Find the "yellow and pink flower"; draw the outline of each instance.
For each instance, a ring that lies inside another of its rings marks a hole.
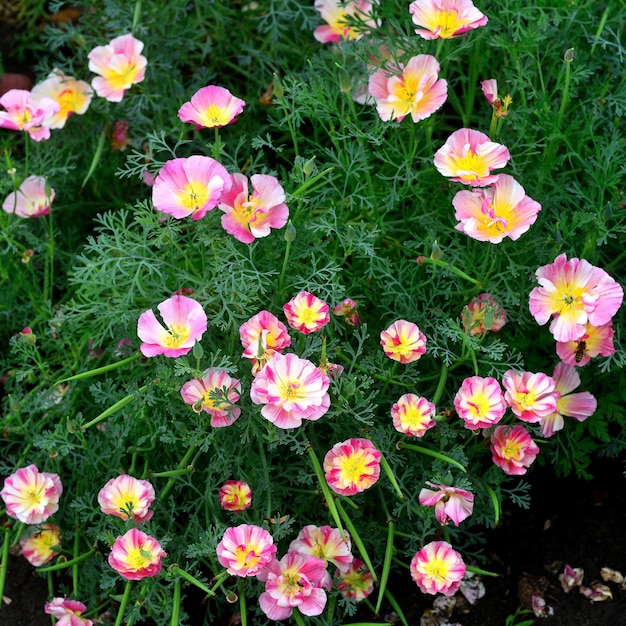
[[[18,130],[27,132],[30,138],[37,142],[49,139],[50,135],[49,121],[60,111],[60,104],[51,98],[45,97],[35,100],[32,96],[30,91],[19,89],[11,89],[0,97],[0,103],[6,110],[0,112],[0,128],[5,128],[11,130]]]
[[[376,28],[379,24],[372,18],[372,8],[374,3],[370,0],[315,0],[314,6],[326,24],[318,27],[314,30],[314,38],[321,43],[331,43],[343,40],[357,40],[372,28]]]
[[[333,313],[338,316],[344,316],[347,324],[353,326],[358,326],[361,322],[357,310],[358,302],[350,298],[346,298],[340,303],[333,307]]]
[[[316,296],[306,291],[301,291],[282,307],[290,327],[306,335],[307,334],[321,330],[330,320],[329,308],[328,304]]]
[[[276,316],[266,310],[262,310],[240,326],[239,332],[242,345],[244,349],[242,356],[252,362],[253,366],[252,372],[255,376],[276,353],[282,353],[283,350],[291,345],[291,340],[286,327]]]
[[[307,525],[301,530],[296,538],[289,545],[289,552],[298,552],[311,555],[323,560],[326,565],[331,562],[342,572],[348,571],[353,560],[349,535],[344,531],[345,541],[338,529],[327,526],[318,527],[314,525]]]
[[[409,12],[412,16],[413,23],[420,28],[415,29],[415,33],[427,40],[431,40],[439,38],[446,39],[467,35],[470,30],[483,26],[488,22],[488,18],[477,9],[470,0],[414,0],[409,6]]]
[[[472,336],[483,335],[488,331],[495,332],[499,331],[505,324],[507,318],[506,313],[491,294],[483,293],[474,298],[466,305],[461,313],[461,320],[464,331]]]
[[[522,420],[529,423],[536,423],[556,411],[558,395],[556,391],[554,379],[544,373],[520,372],[511,369],[506,371],[503,377],[504,397],[506,402],[517,417]]]
[[[209,85],[199,90],[192,96],[190,101],[183,104],[178,111],[178,116],[183,122],[195,124],[197,129],[206,128],[217,128],[225,126],[236,121],[237,116],[242,112],[246,101],[236,97],[227,89],[219,86]]]
[[[480,428],[487,428],[499,422],[505,414],[507,407],[502,390],[497,380],[491,377],[472,376],[464,379],[462,384],[454,399],[454,406],[457,413],[463,421],[466,428],[472,430],[476,430]]]
[[[33,218],[42,217],[49,214],[52,203],[54,201],[55,193],[54,189],[48,185],[45,177],[37,176],[29,176],[23,180],[17,191],[9,193],[3,202],[2,207],[5,212],[16,215],[23,218]]]
[[[35,567],[39,567],[49,562],[57,555],[60,548],[61,539],[60,534],[60,528],[56,525],[51,523],[47,523],[32,527],[25,538],[20,540],[20,546],[22,551],[22,555],[27,559],[29,563]]]
[[[356,602],[362,601],[370,595],[374,589],[374,579],[372,574],[364,563],[359,558],[354,558],[346,571],[338,570],[335,575],[337,586],[343,597]]]
[[[390,358],[404,364],[410,363],[419,359],[426,351],[426,338],[416,324],[401,319],[396,321],[388,328],[380,333],[380,342],[386,355]]]
[[[85,612],[87,607],[81,602],[74,600],[69,600],[65,597],[56,597],[44,605],[44,613],[54,616],[57,619],[56,626],[93,626],[92,620],[80,616]]]
[[[153,512],[150,507],[155,498],[155,490],[149,481],[137,479],[127,474],[122,474],[108,481],[98,494],[97,499],[101,509],[104,514],[116,516],[125,521],[131,519],[136,523],[143,523],[151,519]]]
[[[410,564],[410,572],[414,581],[423,593],[434,595],[438,593],[448,596],[454,595],[459,588],[466,571],[466,566],[460,554],[452,548],[450,544],[444,541],[435,541],[428,544],[415,554]]]
[[[556,343],[556,352],[561,361],[570,366],[584,366],[593,358],[597,356],[608,356],[615,353],[615,348],[613,340],[614,334],[612,320],[606,324],[599,326],[593,326],[589,323],[585,324],[585,332],[578,340]]]
[[[490,447],[494,464],[501,468],[507,475],[522,475],[526,473],[527,469],[535,460],[539,452],[539,448],[523,425],[508,426],[500,425],[495,428],[492,434]]]
[[[162,570],[162,559],[167,556],[156,539],[134,528],[115,540],[108,561],[109,565],[123,577],[129,580],[139,580],[157,575]]]
[[[227,569],[228,574],[242,577],[251,576],[257,576],[265,566],[269,565],[275,558],[276,550],[272,537],[269,532],[259,526],[243,524],[238,526],[227,528],[216,549],[217,557],[220,564]]]
[[[465,519],[471,515],[473,511],[474,495],[465,490],[441,484],[435,484],[427,481],[426,484],[435,489],[423,488],[418,495],[419,503],[423,506],[435,506],[435,517],[441,524],[446,525],[451,519],[456,527]]]
[[[370,440],[363,438],[352,438],[343,442],[337,443],[325,455],[323,466],[326,480],[331,489],[340,495],[351,496],[368,489],[376,483],[380,474],[380,465],[381,453]]]
[[[434,418],[436,414],[436,406],[425,398],[411,393],[408,393],[401,396],[398,400],[392,407],[391,412],[394,427],[397,431],[409,436],[420,437],[424,436],[427,430],[435,426],[436,422]]]
[[[239,480],[228,480],[219,488],[219,500],[221,507],[225,510],[230,511],[235,513],[239,513],[250,507],[252,502],[252,491],[250,487],[245,481]]]

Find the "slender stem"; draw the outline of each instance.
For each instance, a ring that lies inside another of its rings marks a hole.
[[[557,124],[559,129],[560,129],[566,106],[568,102],[571,73],[571,64],[573,60],[573,55],[574,51],[573,48],[566,51],[564,59],[565,64],[565,80],[561,102],[558,113]]]
[[[500,577],[501,575],[499,574],[473,566],[467,565],[466,570],[477,574],[489,576],[494,577]]]
[[[2,605],[3,592],[4,588],[6,579],[6,574],[8,566],[8,562],[10,543],[10,528],[6,527],[4,531],[4,538],[3,542],[2,555],[0,563],[0,609]]]
[[[198,447],[197,446],[193,446],[188,449],[183,458],[179,464],[178,469],[182,469],[187,467],[190,460],[195,453]],[[161,492],[159,496],[159,501],[163,502],[171,490],[174,486],[176,482],[173,478],[170,478],[167,483],[165,487]]]
[[[72,573],[73,593],[75,598],[79,597],[78,588],[78,564],[79,563],[75,562],[72,567]],[[79,555],[79,547],[80,533],[78,528],[76,528],[75,531],[73,549],[73,558],[72,560],[76,561],[76,559]]]
[[[410,444],[401,441],[396,444],[399,449],[406,449],[416,451],[422,454],[433,457],[446,462],[455,466],[462,470],[463,472],[467,473],[466,468],[462,464],[455,460],[443,454],[423,447]]]
[[[299,626],[306,626],[304,621],[298,609],[297,608],[293,611],[292,616],[296,624]]]
[[[136,31],[137,26],[139,22],[141,14],[141,8],[142,0],[136,0],[134,9],[132,26],[131,28],[131,32],[133,35]]]
[[[404,502],[405,498],[400,488],[394,473],[388,462],[381,452],[380,463],[383,469],[393,486],[401,501]]]
[[[180,603],[181,601],[181,580],[177,578],[174,582],[174,591],[173,598],[172,615],[171,619],[170,626],[179,626]]]
[[[393,556],[394,532],[395,525],[393,520],[388,520],[388,529],[386,549],[383,565],[383,570],[381,576],[377,602],[376,607],[375,614],[378,615],[380,610],[390,571],[392,556]]]
[[[470,276],[455,266],[442,260],[438,259],[434,259],[427,257],[423,257],[419,259],[421,264],[431,264],[437,266],[449,268],[451,272],[464,279],[478,286],[482,286],[482,282]]]
[[[244,581],[242,578],[239,583],[239,592],[240,612],[241,626],[247,626],[247,609],[245,595],[245,590]]]
[[[91,370],[58,380],[54,384],[56,385],[71,381],[83,379],[98,375],[116,369],[141,358],[142,354],[139,353],[117,362]]]
[[[82,425],[78,430],[82,431],[95,425],[106,419],[128,404],[132,402],[138,394],[143,393],[149,387],[146,385],[140,388],[135,392],[127,395],[125,398],[121,399],[98,416],[86,424]]]
[[[347,529],[353,542],[357,547],[365,564],[368,568],[375,582],[378,582],[378,578],[373,567],[371,560],[363,542],[360,537],[356,528],[342,506],[340,501],[337,500],[336,505],[338,511],[343,519]]]
[[[132,585],[132,581],[128,580],[126,584],[123,597],[118,612],[116,621],[114,626],[121,626],[123,621],[124,615],[130,596]]]
[[[442,363],[440,377],[438,383],[432,402],[436,407],[442,395],[445,388],[445,384],[447,380],[448,369],[446,365]]]
[[[80,563],[90,557],[96,553],[96,549],[92,549],[84,554],[72,559],[68,561],[58,562],[53,565],[46,567],[37,569],[40,572],[56,571],[66,569]]]

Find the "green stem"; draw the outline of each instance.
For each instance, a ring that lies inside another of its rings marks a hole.
[[[189,466],[185,468],[173,470],[160,472],[150,473],[149,472],[148,477],[172,477],[184,475],[192,473],[196,470],[193,466]]]
[[[40,572],[47,572],[56,571],[69,568],[74,566],[78,564],[87,559],[96,553],[96,549],[92,549],[84,554],[76,557],[70,560],[58,563],[58,562],[53,565],[46,567],[37,569]]]
[[[170,626],[179,626],[180,603],[181,601],[181,582],[179,578],[174,581],[174,589],[173,600],[172,615],[171,619]]]
[[[378,582],[378,578],[375,572],[370,558],[357,530],[341,504],[340,500],[337,500],[336,505],[339,513],[343,519],[346,527],[349,531],[352,542],[356,545],[363,560],[370,572],[375,582]]]
[[[219,133],[219,127],[214,127],[214,141],[212,149],[212,155],[215,160],[219,161],[221,150],[221,139]]]
[[[445,388],[446,380],[447,382],[448,367],[442,363],[441,367],[441,371],[437,387],[434,395],[432,401],[432,403],[436,406],[441,398],[442,395]]]
[[[212,597],[216,596],[215,590],[218,589],[229,576],[229,572],[225,571],[221,573],[216,577],[215,582],[212,588],[208,587],[200,581],[177,565],[172,565],[169,570],[177,574]]]
[[[3,601],[2,603],[3,594],[6,578],[6,574],[8,566],[8,562],[10,543],[10,528],[4,528],[4,537],[3,542],[2,555],[0,563],[0,608],[2,607]]]
[[[383,469],[399,497],[402,502],[404,502],[405,498],[400,488],[396,478],[388,462],[381,452],[380,463]]]
[[[132,585],[132,581],[128,580],[126,584],[123,597],[118,612],[116,621],[114,626],[121,626],[123,621],[124,615],[130,596]]]
[[[239,585],[239,594],[240,610],[240,614],[241,626],[247,626],[247,609],[245,595],[244,581],[245,580],[241,579]]]
[[[388,529],[386,549],[383,565],[383,570],[381,576],[377,602],[376,607],[375,614],[378,615],[380,610],[391,567],[391,562],[394,550],[393,546],[394,542],[394,533],[395,525],[393,520],[388,520]]]
[[[428,257],[423,257],[419,260],[422,265],[427,264],[431,264],[437,266],[449,268],[451,272],[464,279],[478,286],[482,286],[482,282],[470,276],[464,272],[453,265],[439,259],[436,260]]]
[[[282,291],[284,280],[288,262],[290,251],[291,244],[291,240],[286,241],[286,247],[283,262],[280,276],[279,281],[279,287],[278,292],[281,293]]]
[[[178,469],[182,469],[187,467],[190,460],[197,450],[198,446],[193,446],[188,449],[183,458],[180,462]],[[176,482],[172,477],[167,483],[165,487],[161,492],[159,496],[159,501],[163,502],[171,490],[174,486]]]
[[[401,441],[396,444],[399,449],[405,449],[412,450],[431,457],[444,461],[457,467],[463,471],[463,472],[467,473],[466,468],[462,464],[455,460],[445,455],[440,453],[423,447],[410,444]]]
[[[500,574],[496,573],[486,570],[473,566],[467,565],[466,570],[480,575],[484,575],[494,577],[500,577]]]
[[[131,28],[131,32],[133,35],[136,31],[137,26],[139,22],[141,14],[141,8],[142,0],[136,0],[134,9],[132,26]]]
[[[137,354],[112,364],[104,366],[68,377],[59,380],[54,383],[56,385],[67,382],[87,378],[111,371],[141,358],[141,353],[137,353]]]
[[[76,562],[72,565],[72,573],[73,593],[75,598],[79,597],[78,588],[78,563]],[[74,562],[78,558],[80,533],[78,529],[75,529],[74,541],[73,548],[73,558]]]
[[[492,503],[494,511],[494,525],[497,526],[499,522],[500,516],[500,507],[497,496],[492,488],[487,484],[483,482],[483,486],[487,492]]]
[[[566,51],[564,60],[565,64],[565,80],[561,102],[558,113],[557,124],[558,128],[561,129],[562,119],[568,102],[571,73],[571,64],[573,60],[573,48]]]
[[[295,622],[298,626],[306,626],[304,621],[298,609],[296,608],[295,608],[292,614],[292,616]]]
[[[78,430],[85,430],[97,424],[106,419],[133,401],[137,395],[143,393],[149,387],[146,385],[140,388],[135,392],[128,395],[114,404],[98,416],[86,424],[82,425]]]

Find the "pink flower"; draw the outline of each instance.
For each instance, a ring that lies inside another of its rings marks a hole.
[[[564,253],[555,258],[554,263],[540,267],[535,273],[540,285],[530,292],[529,307],[538,324],[543,325],[552,317],[550,330],[557,342],[567,342],[580,340],[584,335],[586,330],[585,325],[600,326],[607,324],[619,309],[623,299],[623,288],[603,270],[592,265],[585,260],[574,258],[569,261]]]
[[[289,552],[279,561],[275,559],[259,573],[258,579],[265,582],[265,590],[259,597],[259,603],[263,612],[272,620],[282,620],[291,616],[294,608],[298,609],[303,615],[312,616],[320,615],[324,610],[327,600],[326,593],[321,586],[327,571],[323,561],[310,555],[297,552]]]
[[[68,600],[64,597],[54,597],[52,601],[45,604],[44,608],[44,612],[57,618],[56,626],[93,626],[92,620],[86,618],[82,618],[81,614],[86,611],[86,606],[81,602],[74,600]]]
[[[492,461],[508,475],[522,475],[526,473],[527,469],[533,462],[539,452],[539,447],[533,442],[532,438],[523,425],[508,426],[500,425],[495,428],[491,438]]]
[[[161,560],[167,556],[156,539],[134,528],[115,540],[112,550],[108,558],[108,564],[123,577],[129,580],[138,580],[156,575],[161,571],[162,565]]]
[[[338,582],[337,587],[343,596],[348,599],[358,602],[363,600],[369,596],[374,589],[374,580],[372,574],[364,563],[359,558],[354,558],[349,567],[346,571],[338,570],[335,575]]]
[[[26,524],[39,524],[44,522],[59,509],[58,502],[63,490],[59,476],[54,473],[41,472],[32,464],[26,467],[21,468],[4,480],[4,486],[0,494],[7,508],[7,515]]]
[[[337,443],[325,455],[323,465],[326,481],[333,491],[343,496],[352,496],[369,488],[378,480],[380,473],[380,462],[381,454],[370,440],[362,438],[352,438],[343,442]]]
[[[471,430],[482,428],[487,428],[499,422],[505,414],[507,406],[500,385],[496,379],[489,377],[484,378],[477,376],[465,378],[454,399],[455,410],[464,422],[465,427]]]
[[[434,541],[423,547],[412,559],[410,565],[410,570],[412,578],[423,593],[435,595],[439,593],[451,597],[459,588],[466,571],[466,566],[460,554],[452,548],[450,544],[444,541]]]
[[[541,423],[541,432],[543,437],[550,437],[557,431],[561,430],[564,426],[563,416],[570,416],[581,422],[585,420],[594,413],[597,407],[597,400],[590,392],[570,393],[580,385],[580,376],[574,367],[561,362],[555,367],[553,375],[557,397],[556,410],[552,413],[542,418]]]
[[[32,527],[26,537],[20,540],[20,544],[23,556],[27,559],[29,563],[35,567],[39,567],[47,563],[57,555],[60,548],[61,539],[60,534],[60,529],[56,524],[48,523]]]
[[[234,122],[243,109],[246,103],[242,100],[232,95],[228,89],[222,87],[210,85],[202,88],[193,95],[190,102],[183,103],[178,112],[178,116],[183,122],[194,123],[197,129],[206,128],[219,128]]]
[[[419,329],[416,324],[401,319],[396,321],[388,328],[380,333],[381,344],[386,355],[390,358],[401,363],[406,364],[418,360],[426,351],[426,337]]]
[[[28,133],[31,139],[35,141],[47,140],[50,136],[50,128],[48,124],[60,109],[60,104],[51,98],[45,97],[35,100],[28,90],[12,89],[0,97],[0,103],[7,111],[0,111],[0,128],[5,128],[11,130],[22,130]]]
[[[460,190],[455,196],[452,202],[455,209],[455,218],[461,222],[454,227],[460,231],[479,241],[488,241],[495,244],[500,243],[506,236],[515,241],[523,234],[528,231],[531,225],[536,221],[537,215],[541,208],[540,204],[526,196],[524,189],[513,177],[501,173],[491,187],[472,190]]]
[[[142,342],[140,349],[144,356],[150,357],[162,354],[168,357],[175,357],[186,355],[207,329],[207,317],[201,305],[189,297],[176,295],[159,304],[157,307],[167,328],[162,327],[151,309],[141,314],[138,321],[138,335]]]
[[[236,513],[239,513],[250,507],[252,502],[252,491],[249,485],[245,482],[241,480],[228,480],[219,488],[219,502],[223,509]]]
[[[435,506],[435,517],[441,524],[446,525],[451,519],[456,527],[465,519],[471,515],[473,511],[473,507],[474,495],[468,491],[440,484],[435,484],[427,481],[426,484],[434,488],[435,491],[425,488],[422,489],[419,494],[419,503],[423,506]]]
[[[519,372],[511,369],[504,373],[503,384],[506,391],[504,396],[507,403],[518,418],[526,422],[533,423],[539,422],[545,417],[556,411],[557,401],[557,395],[553,378],[543,373]]]
[[[483,293],[472,299],[469,304],[465,306],[461,314],[461,319],[464,331],[472,336],[483,335],[488,331],[495,332],[499,331],[506,323],[506,312],[497,302],[491,294]]]
[[[350,298],[347,298],[333,308],[333,313],[338,316],[344,316],[345,320],[348,325],[357,326],[361,323],[357,312],[358,302]]]
[[[375,98],[377,111],[383,121],[393,120],[399,122],[403,120],[409,113],[415,123],[428,117],[443,106],[447,98],[447,81],[438,78],[440,67],[434,56],[422,54],[412,57],[405,66],[400,64],[392,70],[380,69],[369,78],[368,89],[369,94]]]
[[[120,102],[129,87],[144,80],[145,70],[148,60],[140,54],[145,45],[130,34],[126,34],[113,39],[108,45],[95,47],[88,55],[89,63],[89,70],[100,75],[92,80],[91,84],[97,95],[113,102]]]
[[[483,26],[488,22],[488,18],[479,11],[470,0],[416,0],[409,5],[409,11],[412,16],[412,22],[421,28],[415,29],[415,33],[427,40],[440,38],[444,39],[467,35],[468,31]]]
[[[115,123],[110,135],[111,150],[116,151],[125,151],[129,143],[128,135],[129,123],[127,120],[117,120]]]
[[[371,16],[373,2],[368,0],[348,0],[344,2],[337,0],[315,0],[315,8],[320,14],[326,25],[317,27],[314,31],[314,36],[316,40],[322,43],[338,42],[342,39],[347,40],[355,40],[369,32],[369,28],[375,28],[379,25]]]
[[[277,317],[264,309],[241,325],[239,330],[240,338],[244,351],[242,356],[253,363],[253,375],[257,374],[261,369],[276,353],[280,353],[292,343],[286,327]]]
[[[489,104],[493,105],[498,98],[498,90],[497,83],[496,79],[489,79],[481,82],[481,88]]]
[[[226,568],[229,574],[242,577],[251,576],[256,576],[263,568],[274,560],[276,549],[271,535],[263,528],[253,525],[242,524],[238,526],[227,528],[216,550],[219,563]]]
[[[311,555],[323,560],[326,566],[330,561],[342,572],[348,571],[353,560],[353,556],[351,552],[351,545],[349,536],[344,532],[347,542],[343,539],[339,530],[328,526],[318,527],[314,525],[306,525],[299,533],[289,546],[289,552],[298,552]]]
[[[578,340],[556,343],[556,352],[562,362],[568,365],[575,366],[583,366],[587,364],[591,358],[598,356],[608,356],[615,353],[615,349],[613,341],[614,333],[612,325],[612,320],[606,324],[599,326],[593,326],[589,323],[585,324],[585,332]]]
[[[491,141],[488,136],[481,132],[465,128],[453,132],[443,146],[435,153],[434,162],[436,168],[443,175],[451,178],[451,180],[474,186],[482,187],[496,182],[498,178],[496,175],[490,175],[491,170],[503,167],[508,163],[510,156],[508,149],[502,145]]]
[[[55,191],[47,183],[46,178],[38,176],[28,176],[21,184],[17,191],[9,193],[2,205],[3,210],[8,213],[16,215],[23,218],[31,218],[42,217],[48,214],[55,196]]]
[[[157,211],[169,214],[178,219],[189,216],[194,220],[199,220],[217,205],[223,193],[230,190],[232,184],[230,175],[222,165],[210,157],[196,155],[186,158],[178,158],[168,161],[159,172],[152,188],[152,199],[154,207]]]
[[[232,187],[225,189],[219,201],[219,209],[224,212],[221,219],[223,228],[241,242],[251,244],[255,239],[269,236],[271,228],[280,229],[287,223],[289,211],[285,201],[285,194],[284,190],[275,177],[267,175],[253,175],[250,180],[254,192],[249,193],[248,180],[244,174],[236,173],[231,176]]]
[[[190,380],[184,384],[180,391],[182,397],[185,403],[191,405],[196,413],[204,411],[211,415],[211,427],[224,427],[232,425],[239,417],[242,409],[233,405],[240,399],[241,387],[240,381],[230,377],[226,370],[214,368],[210,368],[203,372],[202,378]]]
[[[330,397],[327,391],[330,383],[329,378],[309,361],[292,354],[283,355],[276,353],[258,374],[252,383],[249,396],[254,404],[264,404],[260,414],[279,428],[294,428],[300,426],[303,420],[315,421],[324,415],[330,407]]]
[[[394,427],[396,430],[409,436],[423,437],[427,430],[436,425],[436,421],[433,419],[436,413],[435,405],[424,398],[411,393],[408,393],[401,396],[391,409],[391,414]]]
[[[325,302],[309,292],[301,291],[287,303],[282,307],[290,327],[306,335],[312,332],[317,332],[330,322],[329,307]]]
[[[155,498],[155,490],[149,481],[137,479],[127,474],[122,474],[108,481],[98,494],[97,499],[103,513],[116,516],[125,521],[132,517],[134,523],[143,523],[151,519],[153,512],[150,507]]]

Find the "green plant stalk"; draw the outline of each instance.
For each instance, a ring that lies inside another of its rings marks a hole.
[[[8,562],[10,543],[10,528],[5,528],[4,533],[3,546],[2,551],[2,555],[0,563],[0,611],[3,604],[2,600],[3,596],[3,591],[5,586],[7,567],[8,569]]]
[[[451,272],[464,279],[478,286],[482,286],[482,282],[470,276],[455,266],[451,264],[441,260],[437,260],[426,257],[422,257],[421,260],[421,264],[431,264],[435,266],[444,267],[449,268]]]
[[[371,560],[356,528],[343,508],[339,499],[336,503],[337,508],[350,534],[351,539],[358,549],[375,582],[378,582],[378,578],[374,570]]]
[[[188,449],[183,458],[179,464],[179,470],[187,467],[191,458],[197,450],[197,446],[193,446]],[[163,502],[175,484],[177,482],[171,478],[169,479],[165,487],[161,492],[159,496],[159,501]]]
[[[92,549],[84,554],[76,557],[70,560],[55,564],[47,567],[40,568],[36,571],[43,572],[49,572],[61,570],[69,568],[74,566],[78,564],[87,559],[96,553],[96,549]]]
[[[74,597],[79,597],[78,588],[79,588],[78,579],[78,563],[75,562],[72,567],[72,581],[73,591]],[[75,561],[78,556],[80,535],[78,529],[75,530],[73,549],[73,560]]]
[[[466,468],[462,464],[455,460],[445,455],[440,453],[423,447],[410,444],[401,441],[396,445],[400,449],[406,449],[415,451],[425,455],[433,457],[446,462],[457,467],[463,471],[463,472],[467,473]]]
[[[292,614],[292,616],[295,622],[298,626],[306,626],[304,621],[298,609],[296,608],[295,608]]]
[[[219,131],[219,127],[214,127],[214,142],[212,148],[212,155],[215,160],[219,161],[222,146]]]
[[[400,618],[401,621],[404,626],[409,626],[405,616],[401,608],[398,603],[395,599],[393,595],[388,591],[390,590],[385,590],[385,596],[396,613]]]
[[[55,245],[52,212],[50,212],[45,218],[48,234],[48,253],[45,264],[44,285],[44,298],[46,302],[52,303],[54,283],[54,267]]]
[[[557,126],[560,130],[561,128],[562,121],[568,101],[570,83],[571,77],[571,65],[572,61],[565,60],[565,82],[564,84],[561,102],[558,113]]]
[[[501,575],[493,572],[476,567],[467,565],[466,570],[480,575],[484,575],[494,577],[500,577]]]
[[[372,378],[378,380],[395,385],[410,388],[412,388],[416,385],[413,383],[409,383],[389,378],[383,376],[369,371],[355,362],[346,355],[339,348],[335,348],[335,354],[345,362],[351,364],[351,367],[366,374]]]
[[[172,477],[184,475],[192,473],[196,470],[193,466],[188,466],[190,467],[185,468],[167,471],[153,473],[149,473],[147,477]]]
[[[494,510],[494,525],[497,526],[499,522],[500,516],[500,508],[498,500],[496,495],[493,489],[487,484],[483,484],[484,487],[488,494],[493,506]]]
[[[79,380],[91,377],[114,370],[127,364],[137,360],[142,356],[139,352],[137,354],[112,364],[111,364],[97,368],[68,377],[58,380],[53,384],[56,385],[70,381]]]
[[[330,166],[313,177],[308,179],[304,182],[293,192],[290,195],[294,197],[294,198],[300,196],[316,182],[320,179],[324,177],[330,172],[337,168],[335,166]]]
[[[279,280],[279,286],[278,293],[282,292],[282,287],[283,287],[286,270],[290,253],[291,241],[286,241],[286,247],[284,257]]]
[[[394,535],[395,525],[393,520],[388,520],[388,527],[387,542],[383,564],[383,568],[381,576],[377,602],[376,605],[375,614],[378,615],[379,613],[386,588],[391,567],[391,563],[394,550],[393,543],[394,545]]]
[[[245,596],[244,581],[242,578],[239,582],[239,598],[240,614],[241,626],[247,626],[247,609]]]
[[[86,424],[82,425],[78,430],[85,430],[97,424],[106,419],[133,401],[137,395],[144,392],[148,386],[144,385],[135,392],[127,395],[125,398],[121,399],[98,416]]]
[[[215,578],[215,582],[212,588],[209,588],[200,581],[177,565],[172,565],[169,571],[176,573],[180,576],[212,597],[216,596],[215,590],[218,589],[229,576],[228,572],[224,571]]]
[[[400,488],[396,478],[389,464],[383,454],[381,452],[380,463],[385,473],[392,484],[401,501],[404,502],[405,498]]]
[[[81,185],[81,190],[83,189],[97,167],[100,161],[102,154],[106,137],[106,129],[103,129],[99,137],[95,152],[90,165],[88,172],[83,181]]]
[[[141,10],[142,0],[136,0],[134,8],[133,16],[133,20],[131,29],[131,33],[134,34],[139,23],[141,14]]]
[[[442,363],[440,375],[437,387],[433,397],[432,402],[436,407],[444,391],[448,373],[448,367]]]
[[[170,626],[179,626],[180,603],[181,601],[181,582],[179,578],[174,581],[174,588],[173,599],[172,614],[170,624]]]
[[[132,581],[128,580],[126,583],[123,597],[120,605],[115,623],[115,626],[121,626],[123,621],[124,615],[130,596],[132,585]]]

